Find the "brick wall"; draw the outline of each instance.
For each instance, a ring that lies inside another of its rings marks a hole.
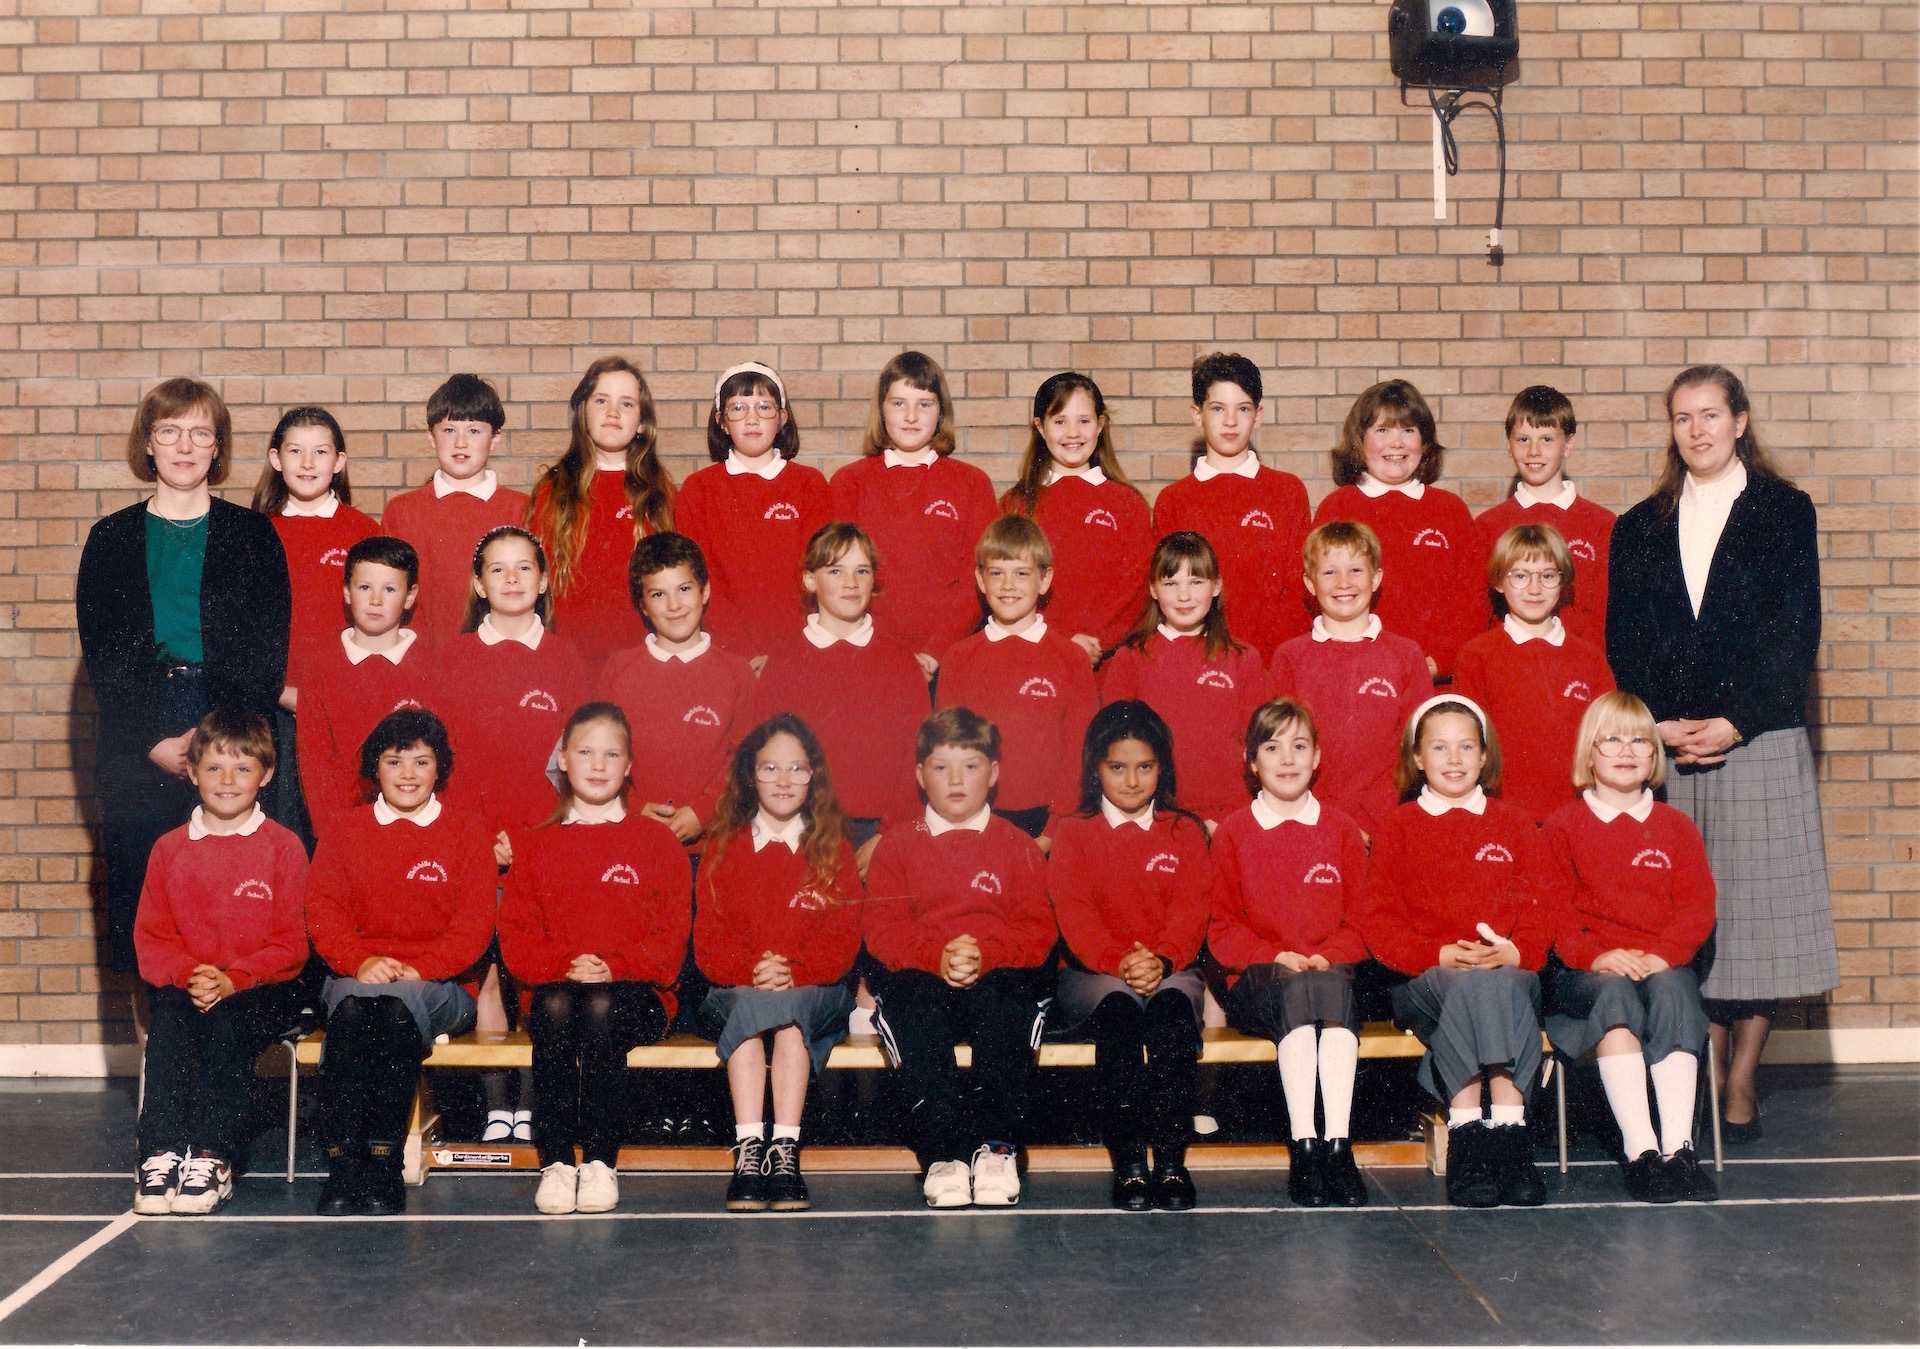
[[[874,371],[904,345],[934,352],[956,378],[966,453],[1006,482],[1037,378],[1069,365],[1093,372],[1111,399],[1129,470],[1151,491],[1185,469],[1188,362],[1215,345],[1247,352],[1268,372],[1266,455],[1327,492],[1326,449],[1353,393],[1386,373],[1409,375],[1436,401],[1450,454],[1446,483],[1485,507],[1504,482],[1498,422],[1514,389],[1547,380],[1572,393],[1584,426],[1575,476],[1615,509],[1641,498],[1664,438],[1658,393],[1683,363],[1721,360],[1748,376],[1764,437],[1820,508],[1828,616],[1815,697],[1844,984],[1823,1016],[1845,1026],[1920,1025],[1919,573],[1915,561],[1915,10],[1909,3],[1525,3],[1522,78],[1508,93],[1512,185],[1505,270],[1483,261],[1493,193],[1491,122],[1469,113],[1448,220],[1432,220],[1428,118],[1403,106],[1386,68],[1385,3],[728,4],[706,9],[394,0],[289,6],[210,0],[0,0],[0,1042],[124,1040],[124,999],[103,995],[94,942],[90,711],[70,607],[78,548],[95,518],[135,498],[120,455],[132,404],[161,376],[206,376],[234,406],[245,492],[279,408],[327,403],[350,430],[355,486],[372,504],[429,474],[421,403],[445,372],[469,368],[495,379],[510,404],[506,480],[521,485],[563,446],[564,395],[593,355],[627,351],[650,372],[676,474],[693,468],[713,373],[751,354],[787,372],[811,460],[829,471],[854,448]]]

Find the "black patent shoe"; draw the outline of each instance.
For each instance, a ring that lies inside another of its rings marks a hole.
[[[1493,1151],[1497,1143],[1491,1127],[1481,1123],[1448,1128],[1446,1191],[1449,1204],[1473,1208],[1497,1207],[1501,1201]]]
[[[1144,1155],[1123,1159],[1115,1166],[1112,1185],[1112,1203],[1115,1208],[1130,1212],[1145,1212],[1153,1208],[1153,1191],[1148,1167]]]
[[[1369,1200],[1365,1184],[1354,1157],[1349,1139],[1341,1138],[1326,1141],[1323,1165],[1323,1184],[1324,1202],[1329,1205],[1354,1208],[1366,1206]]]
[[[1317,1136],[1292,1140],[1289,1144],[1288,1194],[1292,1203],[1299,1206],[1314,1207],[1326,1206],[1325,1171],[1326,1145]]]
[[[1667,1164],[1656,1149],[1648,1149],[1639,1156],[1625,1163],[1623,1170],[1624,1185],[1630,1198],[1642,1203],[1659,1204],[1670,1203],[1684,1196],[1682,1190],[1674,1185],[1674,1178]]]
[[[1681,1147],[1664,1164],[1678,1198],[1711,1203],[1719,1198],[1717,1185],[1709,1172],[1701,1165],[1693,1147],[1689,1144]]]
[[[364,1160],[352,1151],[330,1149],[328,1175],[322,1186],[316,1210],[320,1216],[337,1217],[352,1216],[360,1211],[360,1198],[363,1185]]]
[[[1754,1118],[1744,1123],[1735,1123],[1722,1117],[1721,1124],[1721,1139],[1723,1144],[1738,1145],[1746,1145],[1760,1141],[1763,1136],[1761,1118],[1757,1109]]]
[[[800,1144],[795,1138],[775,1138],[767,1148],[765,1178],[769,1208],[776,1212],[802,1211],[810,1208],[810,1198],[799,1164]]]
[[[1546,1188],[1538,1173],[1531,1136],[1524,1123],[1493,1126],[1490,1131],[1495,1137],[1495,1172],[1499,1204],[1508,1206],[1529,1207],[1544,1205],[1547,1196]]]
[[[1152,1205],[1157,1210],[1181,1212],[1192,1210],[1197,1203],[1197,1193],[1189,1173],[1181,1160],[1170,1158],[1156,1165],[1152,1174]]]
[[[734,1172],[727,1191],[725,1207],[730,1212],[758,1212],[768,1210],[771,1200],[766,1170],[766,1142],[761,1136],[736,1141],[733,1148]]]

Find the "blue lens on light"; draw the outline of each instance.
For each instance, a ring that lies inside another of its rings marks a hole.
[[[1439,11],[1435,19],[1435,26],[1438,31],[1453,35],[1463,34],[1467,26],[1467,20],[1463,11],[1455,6],[1447,6]]]

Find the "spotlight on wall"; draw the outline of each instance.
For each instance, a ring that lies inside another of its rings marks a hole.
[[[1403,102],[1409,88],[1425,87],[1435,120],[1435,174],[1436,218],[1444,218],[1444,177],[1458,172],[1458,149],[1451,124],[1468,107],[1484,107],[1494,119],[1498,139],[1499,187],[1494,223],[1488,239],[1489,262],[1498,268],[1504,261],[1502,238],[1505,186],[1505,142],[1501,92],[1520,50],[1515,0],[1392,0],[1388,22],[1391,72],[1401,81]],[[1485,101],[1466,102],[1472,94],[1482,95]]]

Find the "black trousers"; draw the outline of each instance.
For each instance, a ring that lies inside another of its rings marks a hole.
[[[397,996],[351,996],[341,999],[327,1018],[321,1092],[324,1140],[330,1152],[360,1150],[372,1143],[395,1143],[404,1139],[422,1065],[429,1051],[411,1011]]]
[[[134,926],[151,850],[161,836],[187,823],[199,797],[186,783],[166,778],[151,794],[131,795],[102,791],[99,797],[102,849],[106,880],[106,911],[110,969],[124,973],[138,973],[138,961],[133,939]]]
[[[151,1021],[145,1053],[145,1093],[138,1124],[138,1146],[142,1159],[162,1152],[204,1148],[232,1162],[248,1138],[254,1063],[264,1049],[300,1023],[311,992],[300,980],[241,989],[202,1013],[183,989],[171,986],[150,989]]]
[[[1101,1115],[1103,1139],[1109,1147],[1123,1148],[1146,1142],[1164,1150],[1187,1142],[1198,1097],[1197,1068],[1200,1041],[1190,999],[1181,991],[1163,987],[1143,1006],[1123,993],[1110,994],[1097,1006],[1085,1029],[1096,1045],[1096,1095]]]
[[[1052,991],[1053,971],[1042,968],[1004,968],[988,972],[971,988],[955,990],[934,974],[915,969],[882,972],[874,989],[880,1003],[875,1026],[898,1056],[912,1104],[913,1145],[922,1169],[939,1161],[968,1160],[979,1145],[988,1141],[1017,1143],[1026,1110],[1041,1003]],[[972,1068],[966,1080],[954,1063],[953,1046],[965,1042],[972,1047]]]
[[[534,1085],[534,1128],[542,1165],[573,1164],[576,1143],[582,1148],[583,1160],[615,1164],[620,1141],[621,1097],[627,1052],[638,1045],[655,1043],[665,1035],[668,1019],[663,1002],[653,985],[627,980],[595,985],[566,981],[538,985],[533,991],[529,1027]]]

